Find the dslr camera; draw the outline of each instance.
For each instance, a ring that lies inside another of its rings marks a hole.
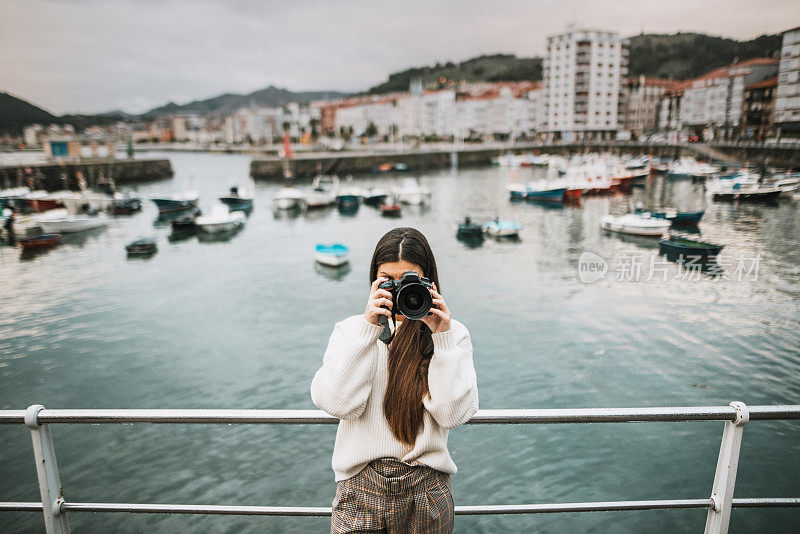
[[[433,288],[428,278],[420,277],[415,271],[405,271],[398,280],[390,280],[383,282],[379,285],[380,289],[389,290],[392,294],[393,307],[391,311],[393,315],[399,313],[412,320],[420,320],[426,317],[432,307],[432,298],[428,290]]]

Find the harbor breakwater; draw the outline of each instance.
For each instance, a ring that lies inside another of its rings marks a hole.
[[[502,148],[463,147],[456,150],[420,150],[401,152],[344,153],[324,153],[299,155],[290,159],[271,157],[255,159],[251,162],[250,173],[255,180],[279,181],[288,177],[306,179],[323,173],[360,174],[372,172],[381,164],[403,163],[413,170],[442,169],[455,164],[464,167],[489,164],[493,157],[506,153],[517,153],[528,152],[566,155],[599,152],[618,154],[647,155],[676,159],[685,156],[689,156],[740,165],[756,165],[760,164],[781,168],[800,169],[800,149],[789,147],[687,144],[607,143],[582,143],[545,145],[537,144],[520,144]]]
[[[26,186],[32,189],[42,189],[50,191],[66,189],[78,189],[78,184],[81,178],[92,188],[105,181],[113,180],[116,185],[122,185],[146,182],[172,177],[173,170],[169,159],[97,159],[88,161],[72,162],[56,162],[41,164],[20,164],[0,166],[0,187],[4,188]]]

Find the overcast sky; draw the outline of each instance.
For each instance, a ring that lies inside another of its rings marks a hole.
[[[502,52],[525,56],[542,55],[547,35],[561,31],[575,19],[581,25],[619,31],[623,35],[692,31],[743,39],[800,26],[800,1],[796,0],[671,0],[638,0],[474,1],[468,0],[426,1],[413,0],[389,1],[204,1],[0,0],[0,88],[59,114],[71,112],[92,113],[118,109],[138,113],[170,101],[182,103],[228,92],[245,93],[271,85],[297,90],[361,90],[385,80],[388,74],[405,68]]]

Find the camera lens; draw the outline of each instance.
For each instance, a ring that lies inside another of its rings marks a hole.
[[[428,289],[423,285],[419,283],[412,283],[402,287],[398,293],[397,304],[398,311],[408,318],[416,320],[424,318],[430,310],[432,306],[432,300]]]

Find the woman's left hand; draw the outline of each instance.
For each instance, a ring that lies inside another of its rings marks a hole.
[[[449,330],[451,326],[451,314],[442,296],[437,291],[436,286],[434,282],[433,288],[429,290],[432,297],[432,301],[433,305],[427,317],[421,319],[430,329],[432,333],[436,333],[445,332]]]

